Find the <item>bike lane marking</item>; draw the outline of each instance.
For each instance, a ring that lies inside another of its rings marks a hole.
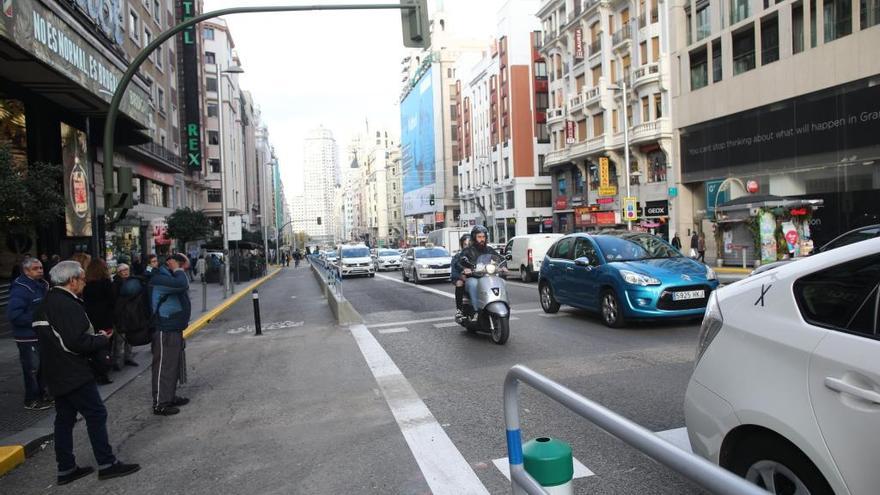
[[[485,494],[489,493],[471,467],[391,358],[364,324],[351,325],[350,329],[399,427],[433,494],[440,495]]]
[[[407,332],[410,330],[406,327],[398,327],[394,328],[389,328],[377,330],[381,334],[390,334]]]
[[[446,292],[436,289],[415,284],[411,284],[400,279],[380,274],[376,274],[375,277],[395,282],[402,284],[431,293],[454,299],[454,294]]]

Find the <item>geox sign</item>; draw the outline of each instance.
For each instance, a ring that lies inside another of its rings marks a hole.
[[[118,44],[122,44],[124,40],[124,0],[67,0],[67,2],[73,5],[93,21],[98,28],[111,40]]]

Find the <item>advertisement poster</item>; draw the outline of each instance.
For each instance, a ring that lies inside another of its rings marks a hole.
[[[762,263],[769,263],[777,261],[777,245],[775,236],[776,222],[774,215],[769,212],[762,212],[760,219],[761,259]]]
[[[733,230],[728,230],[723,232],[722,237],[723,235],[723,248],[725,254],[729,254],[733,253]]]
[[[798,247],[798,242],[800,237],[797,228],[793,222],[784,222],[782,225],[783,234],[786,240],[787,245],[787,249],[789,253],[794,254]]]
[[[62,155],[64,179],[66,236],[71,237],[88,237],[92,235],[92,216],[90,199],[90,182],[87,149],[87,138],[85,133],[62,123],[60,130],[62,137]]]
[[[435,144],[432,75],[432,70],[428,69],[401,103],[401,144],[404,203],[404,215],[408,216],[426,213],[434,211],[434,206],[430,205],[430,196],[435,193],[434,186],[436,181],[435,158]]]

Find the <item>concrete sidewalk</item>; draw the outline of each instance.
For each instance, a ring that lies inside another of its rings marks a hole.
[[[11,335],[0,337],[0,384],[0,451],[0,476],[11,468],[9,461],[4,462],[4,458],[20,459],[19,446],[26,457],[38,451],[51,437],[54,418],[54,408],[35,412],[23,408],[23,385],[17,347]],[[230,293],[224,300],[222,285],[215,284],[202,285],[198,280],[191,284],[189,293],[192,305],[191,323],[187,330],[187,336],[197,331],[237,300],[247,295],[247,290],[266,281],[274,275],[279,268],[270,266],[269,276],[236,285],[234,294]],[[150,366],[152,356],[148,346],[133,348],[133,360],[138,363],[137,367],[126,366],[119,372],[111,372],[110,377],[113,383],[99,387],[102,397],[107,398],[123,387]],[[203,311],[203,297],[207,310]]]

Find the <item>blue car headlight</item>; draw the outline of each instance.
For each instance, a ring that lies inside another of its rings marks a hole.
[[[624,281],[629,284],[642,286],[661,285],[661,281],[659,279],[638,273],[627,270],[620,270],[620,274]]]
[[[716,272],[712,269],[708,267],[707,268],[707,272],[706,274],[707,280],[717,280],[717,276]]]

